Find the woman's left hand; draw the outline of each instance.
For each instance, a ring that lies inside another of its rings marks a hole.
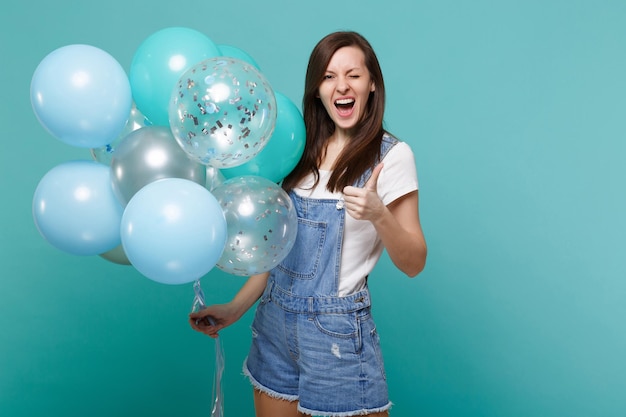
[[[384,204],[378,195],[377,190],[377,184],[378,178],[383,167],[383,163],[379,163],[373,170],[371,176],[363,188],[351,186],[346,186],[343,190],[346,211],[354,218],[358,220],[365,220],[374,221],[383,215],[385,208]]]

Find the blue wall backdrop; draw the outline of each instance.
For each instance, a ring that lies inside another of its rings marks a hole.
[[[253,56],[274,88],[300,104],[307,58],[316,41],[331,30],[350,29],[362,32],[379,52],[388,87],[387,128],[414,147],[420,182],[421,214],[430,252],[426,271],[413,281],[401,276],[385,256],[370,280],[383,345],[395,417],[626,416],[626,325],[626,255],[626,189],[626,2],[609,0],[341,1],[296,2],[284,0],[215,2],[191,0],[184,2],[157,0],[82,2],[36,0],[4,4],[0,18],[0,171],[0,415],[9,417],[52,416],[209,416],[214,354],[214,341],[192,331],[185,322],[193,297],[192,285],[166,286],[142,277],[133,267],[114,264],[99,257],[72,256],[54,248],[36,231],[31,212],[33,193],[44,173],[64,161],[91,158],[88,150],[71,147],[51,137],[36,120],[29,99],[30,80],[39,62],[54,49],[71,44],[90,44],[111,53],[128,72],[134,51],[146,37],[164,27],[183,26],[199,30],[219,44],[237,45]],[[223,381],[227,416],[253,416],[251,389],[239,370],[249,344],[250,313],[223,333],[226,367]],[[244,280],[213,270],[201,280],[209,303],[228,301]]]

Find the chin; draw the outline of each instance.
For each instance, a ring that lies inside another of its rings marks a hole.
[[[342,130],[349,131],[355,128],[357,124],[357,120],[339,120],[335,119],[334,121],[335,125],[336,128]]]

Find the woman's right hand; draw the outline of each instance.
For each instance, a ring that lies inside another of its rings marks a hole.
[[[197,312],[194,312],[189,315],[189,321],[192,328],[197,331],[214,338],[218,337],[218,332],[222,329],[234,323],[259,299],[265,288],[269,276],[269,272],[265,272],[250,277],[230,303],[211,305]]]
[[[189,318],[189,323],[193,329],[214,338],[218,338],[218,332],[222,329],[237,321],[239,317],[237,310],[231,302],[226,304],[221,304],[211,305],[197,312],[190,313]]]

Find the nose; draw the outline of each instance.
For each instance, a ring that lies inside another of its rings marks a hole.
[[[350,88],[347,77],[338,77],[337,82],[336,91],[342,94],[345,94]]]

